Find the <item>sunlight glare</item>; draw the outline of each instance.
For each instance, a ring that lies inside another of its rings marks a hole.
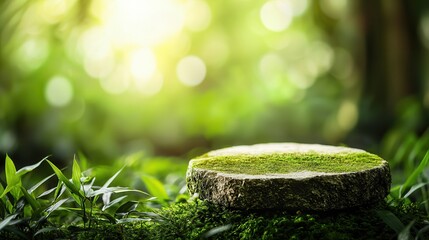
[[[139,50],[132,54],[131,59],[131,73],[134,78],[138,79],[142,78],[143,79],[147,79],[151,77],[155,73],[156,69],[156,59],[155,55],[152,50],[147,48],[144,48]]]
[[[101,16],[110,16],[103,19],[105,22],[105,27],[109,34],[109,37],[114,41],[116,45],[122,46],[133,45],[152,46],[160,43],[164,41],[169,37],[179,32],[182,28],[184,24],[184,14],[183,7],[177,1],[171,0],[114,0],[106,9],[107,13]]]
[[[159,72],[155,72],[149,79],[139,78],[134,78],[135,83],[138,91],[142,93],[143,95],[148,96],[152,96],[158,93],[162,88],[164,80],[163,79],[163,75]]]

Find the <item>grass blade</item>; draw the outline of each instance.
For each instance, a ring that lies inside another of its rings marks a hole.
[[[377,215],[392,229],[398,234],[402,232],[404,230],[405,226],[392,212],[385,210],[379,210],[378,212],[377,210]]]
[[[409,197],[412,193],[421,188],[429,184],[428,182],[424,183],[420,183],[412,186],[410,190],[402,197],[405,198]]]
[[[426,167],[428,165],[429,159],[429,151],[427,151],[423,159],[420,163],[418,167],[413,171],[402,186],[400,190],[400,195],[402,195],[403,191],[409,187],[411,187],[417,180],[420,175]]]
[[[398,240],[408,240],[412,239],[411,235],[410,230],[415,221],[411,221],[398,235]]]
[[[148,175],[143,175],[141,178],[144,183],[145,184],[148,191],[151,195],[158,198],[159,199],[164,200],[169,199],[169,197],[165,189],[163,184],[160,181],[153,177]]]

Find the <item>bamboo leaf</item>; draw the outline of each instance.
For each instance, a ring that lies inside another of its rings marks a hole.
[[[35,190],[48,180],[54,176],[56,175],[54,174],[52,174],[47,177],[43,179],[37,183],[32,187],[27,191],[30,193],[34,192],[34,190]]]
[[[81,170],[76,160],[76,159],[73,160],[72,175],[72,180],[74,185],[79,189],[81,189],[81,184],[80,180],[81,176]]]
[[[116,172],[113,176],[109,178],[103,186],[103,188],[107,188],[120,173],[124,168],[123,166],[121,169]]]
[[[108,188],[101,188],[97,190],[90,192],[92,193],[87,194],[88,197],[92,197],[97,196],[102,194],[111,193],[118,193],[129,192],[133,192],[146,194],[148,194],[142,191],[133,189],[129,189],[125,187],[110,187]]]
[[[17,185],[13,186],[7,185],[3,192],[0,196],[0,198],[2,198],[6,196],[6,194],[10,192],[18,187]]]
[[[0,222],[0,231],[7,226],[11,225],[11,224],[16,216],[18,215],[16,214],[12,214],[14,215],[11,215],[7,217]]]
[[[5,166],[6,183],[11,186],[15,185],[19,183],[19,179],[16,174],[16,170],[15,166],[13,162],[8,155],[6,155]]]
[[[66,178],[64,174],[61,171],[61,170],[56,167],[53,163],[48,160],[47,161],[57,176],[60,181],[64,183],[64,184],[71,193],[81,198],[83,198],[84,197],[80,191],[80,189],[71,182],[70,182],[68,178]],[[77,200],[76,197],[75,200]]]
[[[32,171],[36,168],[40,166],[44,161],[48,159],[48,156],[47,156],[37,163],[29,166],[24,167],[20,169],[16,172],[18,176],[21,176],[27,173]]]
[[[36,199],[36,198],[29,193],[28,192],[23,186],[20,186],[22,192],[25,198],[30,205],[34,211],[38,211],[40,208],[41,207],[39,202]]]
[[[5,167],[6,182],[7,184],[6,188],[8,191],[6,192],[10,192],[15,199],[17,201],[20,197],[20,192],[19,187],[21,183],[20,177],[16,174],[16,169],[14,164],[10,157],[6,154]],[[2,195],[3,197],[6,191],[6,190],[5,190]]]
[[[169,198],[169,197],[165,189],[163,184],[160,181],[153,177],[148,175],[143,175],[141,178],[144,183],[145,184],[148,191],[151,195],[158,198],[158,199],[165,200]]]
[[[46,233],[54,231],[58,231],[59,229],[55,227],[47,227],[43,228],[37,231],[33,236],[34,237],[35,237],[40,234]]]
[[[123,204],[116,210],[115,214],[121,215],[125,215],[133,211],[137,208],[139,202],[135,201],[128,201]]]
[[[46,211],[48,216],[54,211],[58,209],[60,207],[71,198],[64,198],[66,199],[62,199],[58,201],[54,204],[47,208]]]
[[[121,201],[127,197],[128,196],[122,196],[120,197],[115,199],[109,202],[103,206],[102,211],[104,211],[109,208],[113,206]]]
[[[125,218],[117,220],[117,223],[129,223],[136,222],[149,221],[152,219],[134,218]]]
[[[56,188],[52,188],[45,191],[38,196],[37,197],[37,198],[41,198],[48,195],[56,190],[58,188],[54,187]]]

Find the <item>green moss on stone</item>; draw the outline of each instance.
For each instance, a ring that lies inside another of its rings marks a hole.
[[[224,172],[224,173],[257,175],[268,174],[285,174],[295,172],[307,171],[332,173],[349,172],[355,172],[380,166],[384,160],[376,155],[365,152],[348,152],[331,154],[312,152],[306,153],[280,153],[274,154],[248,155],[244,154],[240,155],[222,156],[210,156],[206,155],[192,160],[192,167],[197,168]]]

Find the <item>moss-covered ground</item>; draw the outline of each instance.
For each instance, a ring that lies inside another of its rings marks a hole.
[[[94,226],[88,229],[72,226],[38,235],[35,239],[80,239],[84,240],[95,239],[160,239],[164,240],[173,239],[275,239],[386,239],[395,239],[397,235],[391,228],[384,223],[378,215],[376,211],[385,210],[390,211],[405,223],[415,220],[414,227],[418,228],[422,226],[424,219],[423,214],[414,206],[409,204],[392,207],[384,203],[372,208],[361,208],[338,212],[324,213],[312,213],[277,211],[263,212],[246,212],[219,207],[201,200],[191,200],[186,202],[173,204],[158,211],[156,218],[152,213],[152,220],[140,221],[121,224],[105,224]],[[1,237],[9,239],[12,235],[7,236],[4,231]]]
[[[307,153],[286,153],[272,154],[250,155],[216,156],[204,156],[191,160],[192,167],[217,171],[228,173],[236,173],[257,175],[262,174],[282,174],[294,172],[307,171],[335,173],[338,172],[353,172],[373,168],[381,165],[383,160],[376,155],[365,152],[356,152],[331,154],[312,152]]]

